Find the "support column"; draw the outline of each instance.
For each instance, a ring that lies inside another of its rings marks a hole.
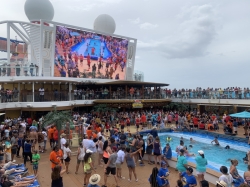
[[[111,99],[112,98],[111,87],[110,85],[109,87],[109,98]]]
[[[7,23],[7,63],[10,64],[10,23]]]
[[[35,102],[34,97],[34,82],[32,82],[32,101]]]
[[[20,86],[20,82],[18,82],[18,89],[17,87],[18,91],[18,102],[20,102],[20,97],[21,93]]]
[[[142,85],[142,97],[140,98],[144,99],[144,85]]]
[[[72,98],[71,97],[72,93],[71,95],[72,86],[72,83],[69,83],[69,92],[68,90],[69,94],[69,100],[70,102]]]
[[[125,99],[127,99],[127,94],[128,90],[127,85],[125,85]]]

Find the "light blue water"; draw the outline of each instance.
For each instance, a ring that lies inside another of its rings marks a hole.
[[[188,148],[189,153],[193,153],[197,155],[199,150],[203,150],[208,161],[208,165],[207,167],[217,171],[219,171],[220,166],[224,165],[229,168],[231,163],[230,164],[230,159],[237,159],[239,163],[237,167],[240,174],[242,175],[247,170],[247,166],[242,159],[246,154],[249,149],[249,145],[247,143],[239,142],[231,140],[223,139],[219,139],[220,146],[211,145],[211,141],[215,138],[213,136],[205,135],[204,134],[190,133],[186,132],[182,133],[169,132],[167,133],[159,133],[160,138],[162,147],[166,147],[165,146],[167,142],[166,139],[169,135],[172,139],[170,143],[169,141],[173,153],[173,157],[177,157],[176,156],[175,148],[180,144],[180,138],[183,137],[184,139],[184,143]],[[187,160],[195,163],[194,157],[188,157]],[[195,141],[194,143],[190,143],[191,136]],[[225,149],[226,144],[230,146],[230,149]],[[193,146],[192,148],[189,148],[189,144]]]
[[[104,60],[105,59],[109,58],[112,54],[107,47],[105,42],[102,44],[101,40],[97,37],[94,39],[87,39],[82,41],[82,42],[75,45],[71,47],[72,52],[76,52],[80,55],[81,54],[85,56],[83,57],[87,57],[88,53],[91,57],[91,59],[97,60],[100,56],[101,55],[103,55]],[[91,49],[94,48],[95,48],[95,54],[91,54]],[[88,47],[87,45],[88,42]]]

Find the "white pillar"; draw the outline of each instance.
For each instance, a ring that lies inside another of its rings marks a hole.
[[[72,83],[69,83],[69,101],[71,101],[72,97],[71,99],[72,95],[71,97],[72,93],[71,95],[72,86]]]
[[[10,24],[8,21],[7,26],[7,63],[10,64]]]
[[[32,101],[35,102],[34,97],[34,82],[32,82],[32,99],[33,97]]]

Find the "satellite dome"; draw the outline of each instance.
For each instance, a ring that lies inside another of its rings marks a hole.
[[[25,13],[29,20],[32,21],[38,21],[41,19],[45,20],[52,21],[52,20],[54,16],[54,9],[52,3],[48,0],[26,0],[24,7]]]
[[[95,19],[94,24],[94,30],[100,31],[103,32],[110,34],[113,34],[115,32],[116,26],[115,20],[109,15],[106,14],[102,14],[100,15]]]

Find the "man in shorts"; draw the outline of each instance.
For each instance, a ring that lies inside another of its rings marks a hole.
[[[112,152],[113,152],[110,156],[108,161],[104,168],[105,173],[104,176],[104,185],[101,187],[108,187],[106,186],[107,182],[107,177],[110,173],[114,176],[116,184],[117,187],[118,187],[118,182],[116,174],[116,161],[118,156],[117,153],[117,147],[112,147]]]

